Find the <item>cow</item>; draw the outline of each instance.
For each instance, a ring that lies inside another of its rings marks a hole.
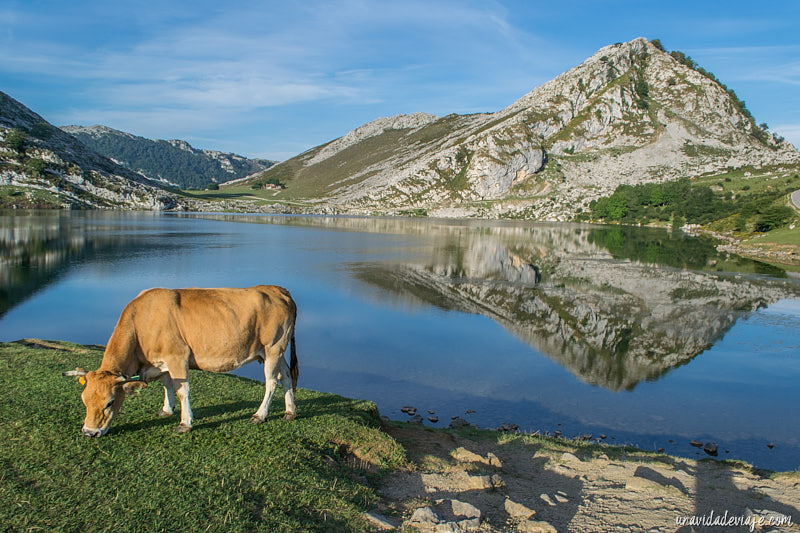
[[[81,433],[89,437],[100,437],[108,432],[112,420],[118,413],[125,397],[156,379],[161,379],[165,390],[164,404],[159,416],[173,415],[176,392],[180,402],[180,423],[176,431],[182,434],[191,430],[193,418],[189,397],[189,368],[215,372],[228,372],[256,359],[264,365],[266,395],[250,421],[258,424],[265,420],[279,378],[285,391],[285,420],[292,420],[296,417],[295,392],[299,371],[295,343],[296,305],[288,291],[282,287],[260,285],[248,288],[196,288],[174,289],[154,288],[143,291],[124,308],[106,347],[100,367],[93,372],[79,368],[61,374],[76,377],[84,386],[81,397],[87,411]],[[291,366],[287,365],[283,355],[291,342]]]

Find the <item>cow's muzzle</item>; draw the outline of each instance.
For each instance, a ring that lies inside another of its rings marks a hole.
[[[91,437],[98,437],[103,436],[106,432],[106,431],[98,429],[91,429],[84,426],[82,429],[82,433],[84,436]]]

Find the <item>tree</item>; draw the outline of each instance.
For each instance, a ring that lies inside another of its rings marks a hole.
[[[623,194],[614,194],[610,197],[608,209],[608,218],[615,220],[620,220],[628,214],[629,209],[628,198]]]
[[[208,184],[206,188],[208,190],[219,190],[219,186],[217,183],[213,182],[212,182]]]
[[[23,153],[27,140],[27,135],[25,132],[18,129],[7,130],[5,137],[5,144],[10,148],[19,154]]]
[[[755,225],[755,230],[759,232],[766,232],[779,227],[785,223],[794,215],[794,211],[790,207],[783,205],[785,206],[771,206],[763,210],[756,220]]]

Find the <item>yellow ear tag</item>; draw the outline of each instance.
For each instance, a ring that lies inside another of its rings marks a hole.
[[[85,385],[86,383],[85,377],[81,376],[78,378],[78,382],[82,385]]]

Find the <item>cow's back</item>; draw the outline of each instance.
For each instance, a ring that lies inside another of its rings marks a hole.
[[[294,326],[296,307],[287,290],[280,287],[263,285],[248,288],[184,289],[151,289],[143,292],[128,306],[141,350],[150,363],[163,362],[169,366],[186,359],[188,367],[220,372],[234,369],[263,352],[264,346],[268,346]]]

